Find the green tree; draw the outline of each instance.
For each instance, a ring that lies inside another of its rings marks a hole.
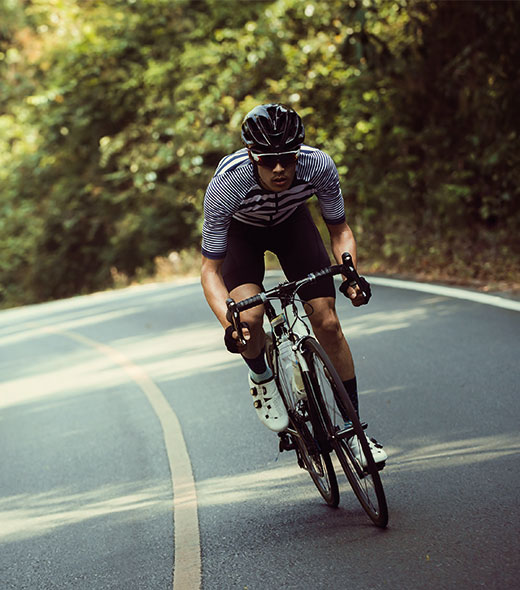
[[[519,128],[517,111],[519,46],[516,32],[520,9],[517,2],[421,2],[402,0],[272,0],[243,2],[236,0],[36,0],[20,3],[5,0],[0,3],[0,246],[0,304],[10,305],[72,295],[111,285],[115,271],[131,276],[152,271],[155,257],[199,243],[203,192],[220,157],[240,146],[239,127],[245,113],[260,102],[279,101],[293,105],[305,119],[308,142],[329,151],[339,167],[349,219],[359,238],[361,257],[375,269],[444,272],[463,279],[517,279],[519,270],[518,233]]]

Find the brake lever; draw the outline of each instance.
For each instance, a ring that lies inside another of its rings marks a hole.
[[[226,314],[227,319],[233,326],[237,333],[240,344],[244,345],[248,344],[244,337],[241,323],[240,318],[240,312],[238,311],[236,302],[231,298],[226,299],[226,303],[228,310]]]
[[[359,285],[359,275],[357,271],[354,266],[352,257],[350,253],[346,252],[342,254],[342,260],[344,273],[343,273],[350,287],[354,288]],[[362,295],[366,299],[367,295],[365,291],[360,288]]]

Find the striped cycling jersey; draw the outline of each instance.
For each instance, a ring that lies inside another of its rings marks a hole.
[[[343,223],[345,219],[344,203],[342,197],[337,169],[331,157],[321,150],[303,145],[297,161],[294,181],[288,189],[277,193],[269,192],[260,186],[246,148],[240,150],[223,158],[219,164],[206,192],[204,202],[204,219],[202,233],[202,254],[209,259],[220,259],[225,257],[227,246],[227,234],[232,217],[244,223],[256,226],[266,227],[280,223],[289,217],[297,208],[314,194],[318,197],[323,218],[327,224],[336,224]]]

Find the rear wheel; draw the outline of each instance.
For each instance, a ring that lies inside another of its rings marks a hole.
[[[337,507],[339,503],[339,489],[335,472],[329,452],[325,452],[321,450],[316,436],[314,432],[313,421],[305,407],[300,407],[297,412],[293,415],[293,424],[298,423],[295,427],[297,434],[292,438],[295,442],[299,465],[308,472],[316,487],[327,504],[333,507]]]
[[[320,448],[315,431],[316,422],[310,415],[306,400],[295,402],[292,387],[292,376],[287,375],[282,366],[278,366],[278,370],[274,372],[274,355],[272,338],[269,333],[266,337],[266,352],[267,362],[277,377],[278,386],[288,410],[290,418],[290,426],[288,432],[281,435],[281,448],[295,448],[300,467],[308,472],[317,489],[322,497],[329,506],[336,507],[339,502],[339,490],[336,476],[329,452],[323,452]]]
[[[367,514],[377,526],[384,527],[388,524],[388,511],[384,491],[378,469],[373,459],[363,428],[340,379],[334,367],[321,346],[314,338],[308,337],[304,343],[304,354],[308,364],[314,394],[324,427],[328,434],[328,439],[338,458],[342,468],[358,500]],[[368,464],[364,468],[356,458],[351,447],[359,444]]]

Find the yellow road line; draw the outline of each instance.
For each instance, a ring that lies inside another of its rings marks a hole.
[[[119,351],[111,347],[74,332],[44,327],[43,331],[65,336],[97,350],[121,367],[143,392],[151,405],[161,424],[170,467],[173,491],[173,512],[175,537],[174,542],[174,563],[173,590],[198,590],[201,586],[201,557],[196,488],[191,463],[179,420],[159,388],[144,370]]]

